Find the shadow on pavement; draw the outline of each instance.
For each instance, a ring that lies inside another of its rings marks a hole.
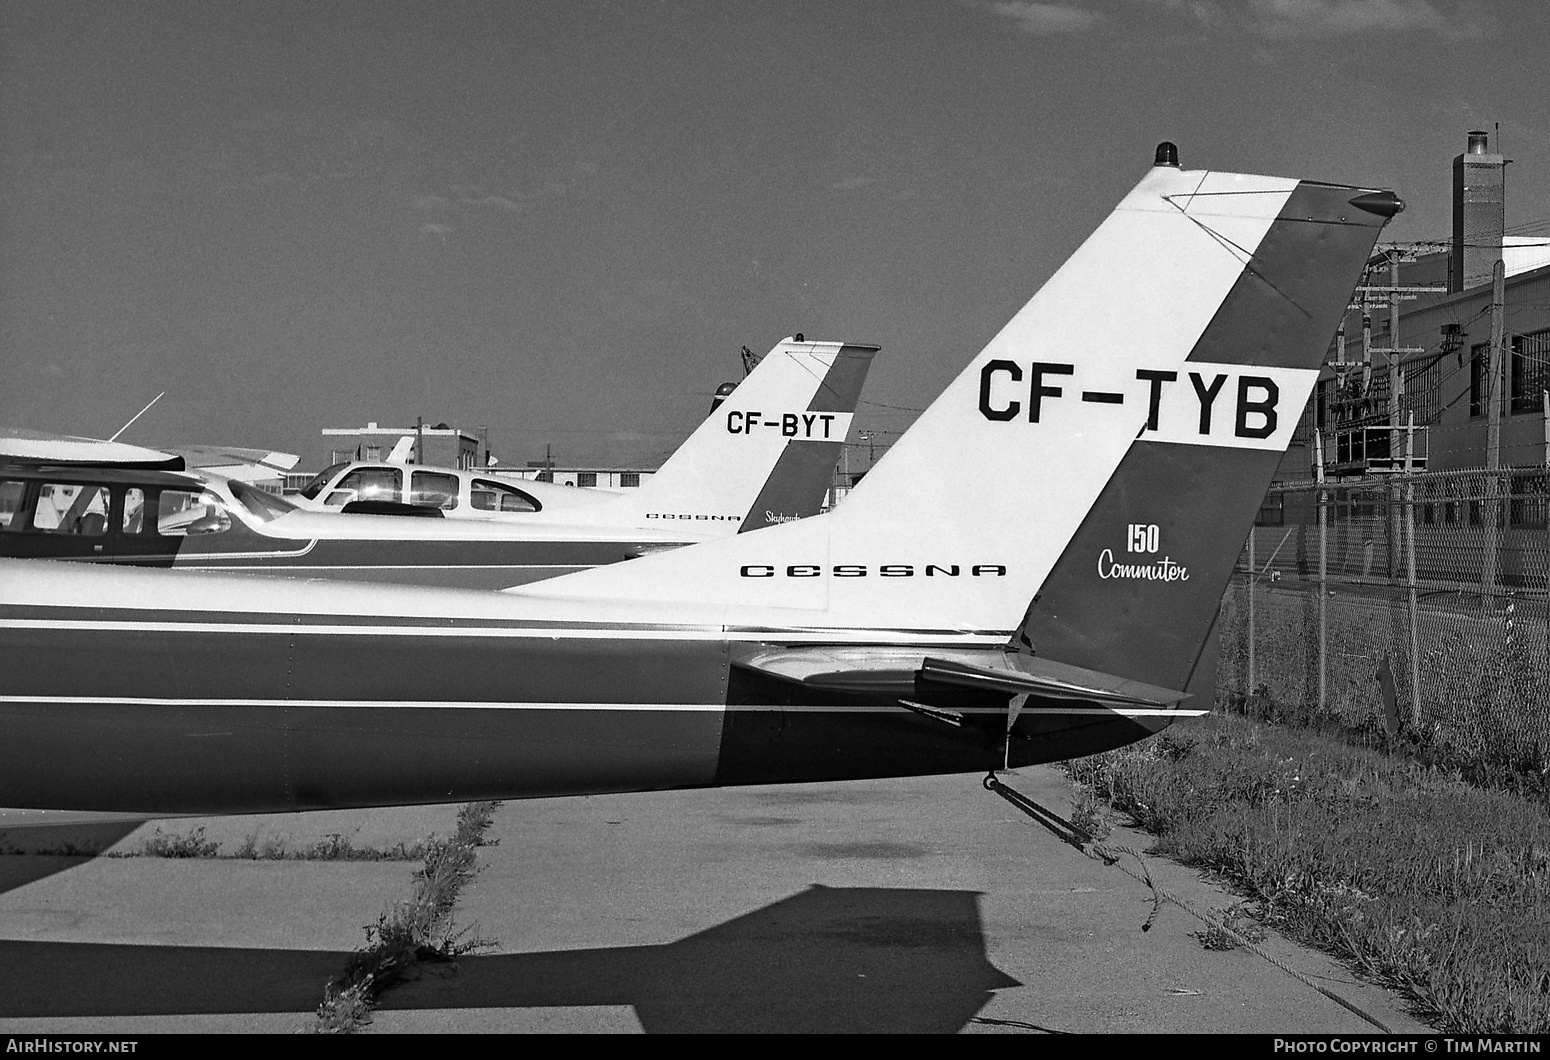
[[[988,963],[975,891],[817,887],[667,945],[462,957],[453,976],[429,975],[388,992],[379,1002],[380,1009],[501,1008],[632,1005],[647,1032],[953,1032],[967,1024],[998,989],[1021,985]],[[8,1018],[314,1011],[327,980],[342,969],[349,954],[335,952],[0,941],[0,1015]]]

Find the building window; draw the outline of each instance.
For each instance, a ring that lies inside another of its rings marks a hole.
[[[1285,521],[1284,510],[1284,495],[1279,493],[1270,493],[1264,498],[1256,515],[1255,522],[1256,526],[1283,526]]]
[[[551,483],[554,481],[552,470],[545,470],[539,472],[537,476],[537,481]]]
[[[639,472],[621,472],[619,485],[622,488],[640,487],[640,476]]]
[[[1534,414],[1541,413],[1544,407],[1543,392],[1550,389],[1550,328],[1525,335],[1512,336],[1509,360],[1510,398],[1510,412]]]
[[[596,487],[597,483],[597,473],[592,471],[579,471],[576,475],[576,485],[579,487]]]
[[[1399,427],[1408,422],[1406,414],[1413,413],[1417,426],[1435,421],[1439,413],[1440,361],[1436,359],[1424,367],[1412,366],[1405,371],[1405,392]]]

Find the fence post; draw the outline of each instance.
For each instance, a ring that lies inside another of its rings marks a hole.
[[[1327,708],[1327,656],[1326,652],[1327,640],[1327,494],[1324,488],[1325,477],[1322,432],[1315,433],[1316,458],[1316,497],[1318,532],[1318,569],[1317,582],[1318,604],[1318,707],[1321,716]]]
[[[1247,666],[1247,692],[1251,698],[1256,690],[1255,625],[1255,575],[1256,569],[1254,528],[1251,527],[1248,539],[1248,562],[1249,574],[1246,588],[1248,621]]]

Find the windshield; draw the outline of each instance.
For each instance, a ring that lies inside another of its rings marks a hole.
[[[330,466],[321,471],[306,484],[300,492],[300,495],[308,500],[314,500],[329,481],[341,470],[348,465],[344,463],[339,463]]]
[[[277,517],[296,510],[296,506],[283,498],[245,483],[233,480],[226,483],[234,496],[252,515],[262,521],[267,522]]]

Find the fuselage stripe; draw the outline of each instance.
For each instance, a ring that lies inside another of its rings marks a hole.
[[[826,643],[899,644],[921,643],[971,645],[1004,643],[1004,636],[903,630],[893,631],[842,628],[828,629],[782,629],[732,630],[722,627],[605,627],[535,626],[513,627],[422,625],[359,625],[339,623],[269,622],[106,621],[94,620],[0,618],[0,628],[120,632],[177,632],[198,633],[374,636],[409,636],[500,639],[542,638],[731,641],[761,642],[773,639],[789,642],[821,641]]]
[[[358,708],[393,709],[669,712],[717,713],[727,711],[767,709],[759,706],[744,708],[717,703],[510,702],[506,701],[418,700],[411,701],[230,698],[225,699],[104,696],[0,695],[0,704],[71,706],[248,707],[354,709]],[[1208,715],[1208,710],[1072,706],[1029,712],[1029,716],[1049,715],[1054,716],[1194,717]],[[898,707],[874,704],[852,705],[786,704],[779,708],[788,713],[898,713]],[[960,713],[997,716],[1005,714],[1004,708],[966,708]]]

